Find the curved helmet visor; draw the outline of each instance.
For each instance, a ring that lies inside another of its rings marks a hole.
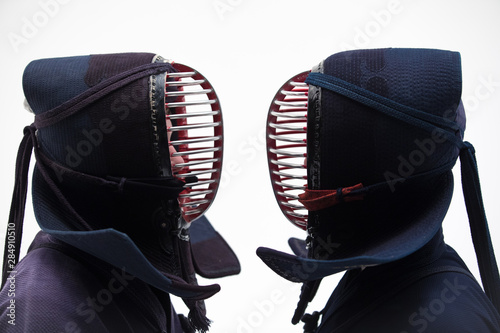
[[[213,202],[218,188],[221,174],[223,147],[223,128],[222,115],[219,100],[213,88],[206,78],[197,71],[190,67],[179,63],[171,63],[177,72],[167,73],[165,91],[167,131],[169,138],[169,147],[172,169],[174,176],[186,182],[184,191],[180,192],[179,203],[185,222],[191,222],[203,215]]]
[[[268,113],[266,134],[268,163],[272,185],[276,199],[280,208],[289,221],[302,229],[306,229],[307,225],[308,212],[298,200],[298,195],[306,189],[307,183],[307,136],[307,128],[308,85],[304,82],[310,71],[305,71],[291,78],[278,90],[272,102]]]

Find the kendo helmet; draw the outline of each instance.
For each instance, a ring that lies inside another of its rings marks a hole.
[[[267,151],[271,182],[279,206],[289,221],[307,231],[306,242],[291,238],[290,243],[295,255],[260,247],[256,253],[274,272],[291,281],[305,283],[297,311],[292,322],[298,322],[323,277],[346,270],[383,264],[400,259],[414,252],[430,241],[441,227],[453,194],[453,175],[451,170],[460,155],[463,189],[481,274],[486,293],[496,306],[500,307],[500,287],[497,267],[482,203],[474,150],[471,144],[463,141],[465,126],[465,114],[461,98],[462,83],[460,53],[442,50],[389,48],[381,49],[347,51],[331,55],[311,70],[295,75],[278,90],[270,107],[267,120]]]
[[[198,286],[194,271],[206,277],[217,277],[239,273],[239,261],[227,244],[203,215],[215,198],[221,174],[223,147],[223,122],[219,99],[209,81],[195,69],[151,53],[119,53],[34,60],[25,68],[23,86],[28,107],[35,115],[34,123],[26,127],[18,156],[15,188],[9,224],[22,231],[29,161],[33,148],[36,159],[33,178],[32,194],[35,216],[43,231],[110,264],[122,269],[160,290],[182,297],[192,312],[190,319],[194,328],[204,331],[208,329],[203,300],[219,291],[219,285]],[[15,240],[18,259],[22,233],[18,232]],[[207,246],[218,254],[217,259],[206,255]],[[3,282],[7,278],[8,264],[4,257]],[[196,259],[201,252],[203,256],[203,263]]]

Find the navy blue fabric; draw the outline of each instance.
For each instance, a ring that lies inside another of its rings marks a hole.
[[[171,305],[167,294],[158,291],[120,268],[111,266],[61,242],[41,231],[35,239],[27,255],[17,265],[6,286],[0,293],[0,331],[7,333],[34,332],[39,333],[104,333],[169,332],[178,333],[183,332],[176,314]],[[15,305],[14,311],[8,308],[13,300]]]
[[[35,216],[42,230],[67,246],[61,251],[66,256],[72,247],[91,257],[88,261],[99,260],[122,270],[158,293],[159,299],[168,300],[168,293],[182,297],[190,310],[188,321],[192,327],[203,332],[208,330],[209,323],[202,300],[220,291],[220,285],[198,286],[192,263],[191,245],[188,239],[179,237],[181,212],[177,200],[178,195],[183,189],[184,182],[171,176],[163,95],[163,86],[166,73],[175,72],[171,64],[150,53],[125,53],[36,60],[28,65],[22,80],[28,103],[36,114],[34,124],[26,127],[19,153],[21,163],[17,163],[16,184],[9,223],[16,226],[16,244],[20,245],[27,184],[27,168],[32,148],[38,161],[34,170],[32,191]],[[10,267],[4,253],[4,280]],[[82,284],[75,290],[83,292],[92,285]],[[219,241],[234,255],[218,233]],[[218,255],[226,255],[216,246]],[[54,276],[55,281],[65,276]],[[156,84],[160,88],[155,94]]]
[[[197,219],[197,223],[193,223],[190,227],[190,232],[191,244],[196,244],[215,238],[217,234],[217,232],[205,216],[201,216],[201,217]]]
[[[414,140],[432,139],[431,135],[425,130],[381,114],[370,107],[364,105],[356,98],[349,98],[327,89],[321,89],[319,133],[309,145],[318,145],[321,159],[318,181],[322,190],[350,186],[362,182],[365,186],[387,180],[385,175],[388,170],[397,174],[398,156],[406,158],[417,148]],[[460,55],[456,52],[421,49],[377,49],[349,51],[334,54],[324,60],[321,72],[344,81],[352,86],[358,87],[400,105],[405,109],[414,109],[434,118],[444,118],[459,128],[456,135],[460,137],[466,124],[457,121],[457,115],[464,110],[460,109],[461,81]],[[457,158],[459,150],[451,144],[440,143],[435,146],[435,152],[429,156],[420,164],[415,166],[414,174],[430,170]],[[313,122],[314,118],[308,117],[308,128],[314,129],[309,122]],[[311,174],[317,170],[309,170]],[[308,184],[312,189],[314,184]]]
[[[369,203],[373,215],[384,221],[383,215],[404,221],[399,228],[394,227],[388,228],[375,224],[370,227],[371,236],[358,246],[351,246],[344,250],[339,247],[334,246],[335,242],[330,237],[324,237],[322,245],[327,254],[336,255],[333,259],[306,258],[299,256],[284,253],[272,249],[261,247],[257,249],[257,255],[274,271],[286,279],[295,282],[313,281],[345,270],[363,266],[370,266],[387,263],[404,257],[425,245],[435,234],[439,229],[447,211],[453,191],[453,178],[451,173],[445,175],[444,181],[434,183],[435,188],[425,196],[416,196],[412,202],[414,214],[391,215],[392,210],[382,208],[386,206],[377,207]],[[357,205],[349,205],[354,210],[359,209],[361,202]],[[416,223],[419,221],[425,221],[425,223]],[[406,192],[399,192],[400,196]],[[336,221],[341,224],[344,221]],[[359,229],[359,233],[364,231]]]
[[[26,98],[29,102],[31,109],[37,114],[43,113],[60,105],[88,89],[89,87],[85,81],[85,77],[87,73],[91,56],[81,56],[36,60],[28,64],[24,72],[23,79],[23,86]]]
[[[482,204],[478,178],[472,146],[462,142],[465,125],[464,107],[460,101],[461,89],[460,55],[456,52],[424,49],[374,49],[342,52],[329,57],[308,76],[306,82],[321,89],[321,94],[313,93],[309,96],[308,119],[308,188],[314,190],[331,190],[360,183],[364,185],[363,191],[373,188],[382,189],[367,194],[363,200],[308,213],[308,230],[312,240],[307,259],[260,248],[257,253],[277,273],[292,281],[310,281],[347,269],[390,262],[412,253],[428,242],[439,228],[448,209],[452,194],[453,183],[450,170],[460,153],[463,170],[464,193],[471,224],[471,229],[486,292],[500,309],[500,280]],[[338,245],[334,248],[323,249],[325,243]]]
[[[207,298],[220,290],[219,285],[197,286],[188,284],[181,277],[180,260],[174,249],[175,236],[167,230],[178,226],[159,227],[168,220],[163,209],[166,205],[163,201],[176,199],[150,191],[146,194],[135,191],[122,191],[90,182],[88,175],[104,178],[113,177],[119,182],[122,177],[147,180],[160,177],[160,167],[155,146],[155,135],[167,135],[166,130],[162,133],[154,133],[157,127],[152,122],[166,121],[161,112],[152,114],[149,96],[151,75],[175,71],[169,63],[153,62],[155,55],[150,53],[126,53],[36,60],[27,65],[23,79],[23,85],[28,102],[36,114],[35,124],[41,121],[43,127],[37,129],[37,143],[40,147],[33,179],[33,200],[35,216],[42,230],[75,247],[116,266],[126,266],[128,272],[157,288],[181,297]],[[52,96],[50,87],[40,87],[39,81],[60,91]],[[76,172],[65,172],[64,167]],[[54,167],[54,161],[61,167]],[[42,155],[47,159],[41,162]]]
[[[443,154],[429,153],[416,165],[411,177],[405,177],[406,181],[413,177],[428,174],[432,169],[435,174],[442,173],[442,167],[457,159],[459,150],[462,169],[463,192],[470,222],[471,231],[485,292],[500,311],[500,277],[490,237],[482,200],[478,172],[472,144],[462,141],[464,124],[460,124],[466,119],[458,116],[464,111],[460,102],[461,82],[460,55],[456,52],[422,49],[383,49],[344,53],[352,57],[347,64],[342,54],[333,55],[324,61],[324,73],[314,72],[309,75],[306,82],[323,88],[324,102],[328,99],[347,98],[382,114],[379,119],[393,118],[401,122],[400,127],[405,123],[411,126],[405,136],[401,136],[401,143],[413,148],[421,130],[433,136],[437,133],[446,141],[439,146]],[[341,154],[336,154],[326,147],[326,160],[321,167],[328,170],[338,164],[334,161],[339,160],[349,168],[352,164]],[[326,122],[322,135],[327,138],[337,135],[338,125]],[[323,172],[321,188],[329,188],[328,182],[332,182],[338,175],[334,172]],[[374,148],[376,152],[389,151],[391,155],[405,150],[390,150],[391,143],[386,141],[383,147]],[[368,170],[359,174],[351,174],[348,169],[340,178],[344,182],[349,176],[361,179],[361,175],[370,174]],[[385,165],[385,160],[375,157],[364,166]],[[409,210],[409,199],[399,205],[400,209]],[[361,150],[358,155],[365,157],[363,151],[366,146],[361,143],[355,147]],[[348,115],[344,118],[348,118],[356,128],[356,116]],[[387,133],[378,133],[382,143]],[[312,213],[310,217],[314,221],[317,213]],[[413,145],[405,140],[409,138],[414,141]],[[323,215],[323,220],[331,218],[327,215]],[[311,224],[310,228],[322,227]],[[408,253],[413,252],[409,244]],[[325,145],[321,144],[321,149],[325,150]],[[331,160],[332,154],[336,159]],[[361,139],[367,142],[371,140]]]
[[[312,241],[309,259],[291,256],[268,249],[258,249],[258,255],[277,273],[291,281],[311,281],[349,268],[385,263],[399,259],[417,250],[429,241],[440,227],[453,193],[453,181],[451,171],[445,169],[441,175],[410,180],[411,176],[433,171],[443,165],[451,168],[458,155],[457,146],[435,138],[425,130],[385,115],[357,101],[355,95],[347,97],[327,89],[315,87],[322,93],[309,95],[308,114],[308,188],[314,190],[330,190],[362,183],[366,187],[380,183],[386,187],[365,196],[363,200],[308,213],[308,228]],[[347,91],[355,86],[371,96],[380,96],[384,102],[390,100],[409,113],[436,122],[436,118],[447,118],[442,122],[453,122],[457,138],[461,138],[465,125],[464,108],[460,107],[461,81],[460,56],[457,52],[419,49],[377,49],[349,51],[332,55],[310,74],[314,78],[315,71],[345,81]],[[340,245],[332,249],[322,250],[323,246],[314,239]],[[433,149],[426,153],[422,151],[422,142],[432,142]],[[412,165],[408,161],[416,151],[423,157]]]
[[[318,86],[340,94],[397,119],[405,122],[415,127],[424,129],[431,134],[437,127],[442,129],[441,134],[445,136],[447,140],[456,144],[460,149],[463,145],[461,138],[456,137],[455,132],[461,130],[460,126],[451,120],[418,110],[396,102],[392,99],[382,96],[333,76],[327,75],[320,73],[314,72],[309,74],[305,82],[309,84]]]
[[[471,144],[466,142],[467,149],[463,149],[460,156],[461,162],[461,171],[464,197],[468,216],[473,243],[485,292],[492,301],[498,311],[500,312],[500,276],[488,225],[481,192],[476,158],[474,149]]]
[[[479,285],[468,271],[464,263],[453,249],[444,243],[441,230],[426,246],[404,259],[388,264],[370,268],[352,270],[346,273],[333,293],[324,312],[321,323],[315,333],[420,333],[424,332],[435,333],[500,333],[500,316]],[[408,285],[407,281],[414,277],[420,277]],[[403,286],[400,291],[398,285]]]
[[[397,332],[499,332],[500,280],[482,203],[477,167],[472,146],[462,141],[465,128],[465,112],[460,100],[461,90],[460,54],[456,52],[422,49],[378,49],[349,51],[332,55],[314,69],[306,81],[309,85],[307,149],[308,190],[333,190],[362,183],[365,188],[377,187],[360,200],[308,212],[308,258],[283,253],[260,247],[258,254],[270,268],[288,280],[302,282],[309,288],[326,276],[345,270],[349,270],[331,298],[319,332]],[[440,229],[453,193],[452,166],[460,154],[464,194],[485,293],[474,280],[456,253],[444,245]],[[451,302],[440,300],[443,284],[464,286],[464,291]],[[411,315],[429,302],[438,316],[426,318],[426,324]],[[304,288],[293,323],[299,320],[304,303],[315,297]],[[307,333],[314,331],[309,320],[305,318]]]
[[[307,243],[304,240],[296,238],[291,238],[287,241],[294,254],[297,256],[306,258],[308,253],[307,247]]]
[[[33,196],[36,200],[35,215],[42,230],[65,242],[99,258],[120,267],[125,266],[129,273],[139,277],[150,285],[180,297],[208,298],[220,290],[220,286],[216,284],[207,286],[192,286],[187,284],[181,279],[172,274],[168,274],[159,270],[153,266],[129,235],[112,228],[105,228],[88,231],[79,231],[71,230],[64,221],[71,217],[63,215],[64,210],[56,210],[52,208],[58,204],[58,200],[53,196],[51,192],[46,190],[42,180],[37,180],[40,176],[37,170],[34,171],[34,181],[38,185],[33,187]],[[152,245],[159,240],[155,237],[151,237],[152,233],[147,236],[146,241]],[[171,258],[163,256],[162,260],[165,262]]]
[[[174,71],[169,64],[152,64],[154,54],[144,53],[127,53],[123,54],[97,55],[35,60],[28,65],[23,76],[23,86],[27,100],[36,115],[35,124],[39,123],[39,118],[51,115],[48,119],[43,118],[43,122],[51,121],[71,109],[85,108],[73,114],[63,117],[50,126],[37,126],[38,130],[37,138],[43,153],[58,163],[69,168],[94,175],[130,176],[141,177],[158,174],[154,149],[143,149],[153,145],[152,132],[152,116],[150,110],[148,72],[142,72],[136,80],[115,91],[116,79],[131,71],[137,71],[145,66],[163,66],[165,71]],[[89,105],[85,105],[87,99],[103,93],[107,90],[111,90]],[[128,75],[121,80],[131,79]],[[98,90],[99,84],[104,85]],[[57,91],[51,96],[52,90]],[[144,163],[134,163],[139,160]]]
[[[23,88],[26,99],[35,115],[44,113],[64,103],[87,90],[89,87],[84,79],[89,68],[89,63],[91,55],[82,56],[42,59],[33,61],[28,64],[23,75]],[[81,113],[76,115],[69,121],[65,121],[59,126],[55,128],[47,128],[38,132],[38,140],[42,150],[51,158],[62,163],[67,153],[66,148],[68,146],[72,147],[76,144],[69,145],[66,138],[80,132],[82,128],[92,129],[92,123],[87,113]],[[101,156],[99,149],[94,149],[93,156]],[[81,159],[84,169],[87,164],[85,159]]]
[[[226,276],[239,274],[241,270],[241,266],[237,257],[233,251],[224,239],[214,228],[205,216],[202,216],[190,225],[191,250],[193,255],[193,262],[196,273],[206,278],[217,278]]]

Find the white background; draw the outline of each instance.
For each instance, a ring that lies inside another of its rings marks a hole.
[[[223,185],[207,216],[234,248],[242,264],[242,274],[221,280],[222,291],[207,301],[208,315],[214,321],[210,332],[302,332],[301,327],[291,325],[290,320],[298,298],[299,286],[281,279],[265,266],[255,254],[257,246],[266,246],[289,252],[286,239],[291,236],[304,237],[304,233],[290,224],[281,213],[275,201],[268,176],[264,136],[267,109],[276,91],[288,78],[301,71],[307,70],[331,54],[345,49],[387,47],[422,47],[461,51],[463,71],[463,94],[468,120],[466,138],[476,146],[484,199],[494,244],[500,245],[500,209],[498,191],[500,184],[498,168],[498,127],[500,123],[500,47],[498,42],[500,1],[488,0],[467,1],[403,0],[311,1],[217,0],[196,1],[144,0],[139,1],[55,0],[28,1],[0,0],[0,146],[2,158],[0,213],[0,244],[2,249],[14,178],[15,159],[24,126],[32,122],[32,115],[23,109],[22,72],[31,59],[113,52],[152,52],[196,68],[211,81],[221,99],[225,125],[225,147]],[[457,164],[455,197],[445,222],[445,238],[461,255],[478,277],[461,190]],[[324,280],[318,295],[308,310],[320,310],[339,279],[339,274]],[[22,254],[38,230],[28,198]],[[179,300],[175,300],[179,312],[185,311]]]

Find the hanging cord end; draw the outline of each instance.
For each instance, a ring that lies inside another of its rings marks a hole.
[[[206,317],[206,313],[203,301],[196,301],[194,306],[190,308],[190,313],[189,311],[188,318],[190,323],[193,328],[197,331],[204,333],[208,331],[211,323],[211,320]]]
[[[2,270],[2,276],[1,287],[3,288],[11,271],[13,271],[19,260],[25,210],[28,185],[28,177],[30,162],[32,151],[36,143],[36,136],[35,134],[36,128],[32,125],[24,127],[24,135],[19,147],[16,163],[15,182],[6,234]]]
[[[308,303],[312,301],[318,289],[321,282],[321,278],[320,280],[310,281],[304,282],[304,283],[301,289],[301,292],[298,304],[293,316],[292,320],[292,324],[295,325],[299,323],[303,317],[306,309],[308,305]]]
[[[498,311],[500,311],[500,279],[492,242],[485,213],[480,186],[477,164],[474,147],[468,142],[464,142],[460,152],[462,184],[464,198],[469,219],[470,228],[484,290],[486,294]]]
[[[302,317],[301,321],[304,322],[304,333],[315,333],[318,326],[319,317],[323,313],[316,311],[311,314],[304,314]]]

